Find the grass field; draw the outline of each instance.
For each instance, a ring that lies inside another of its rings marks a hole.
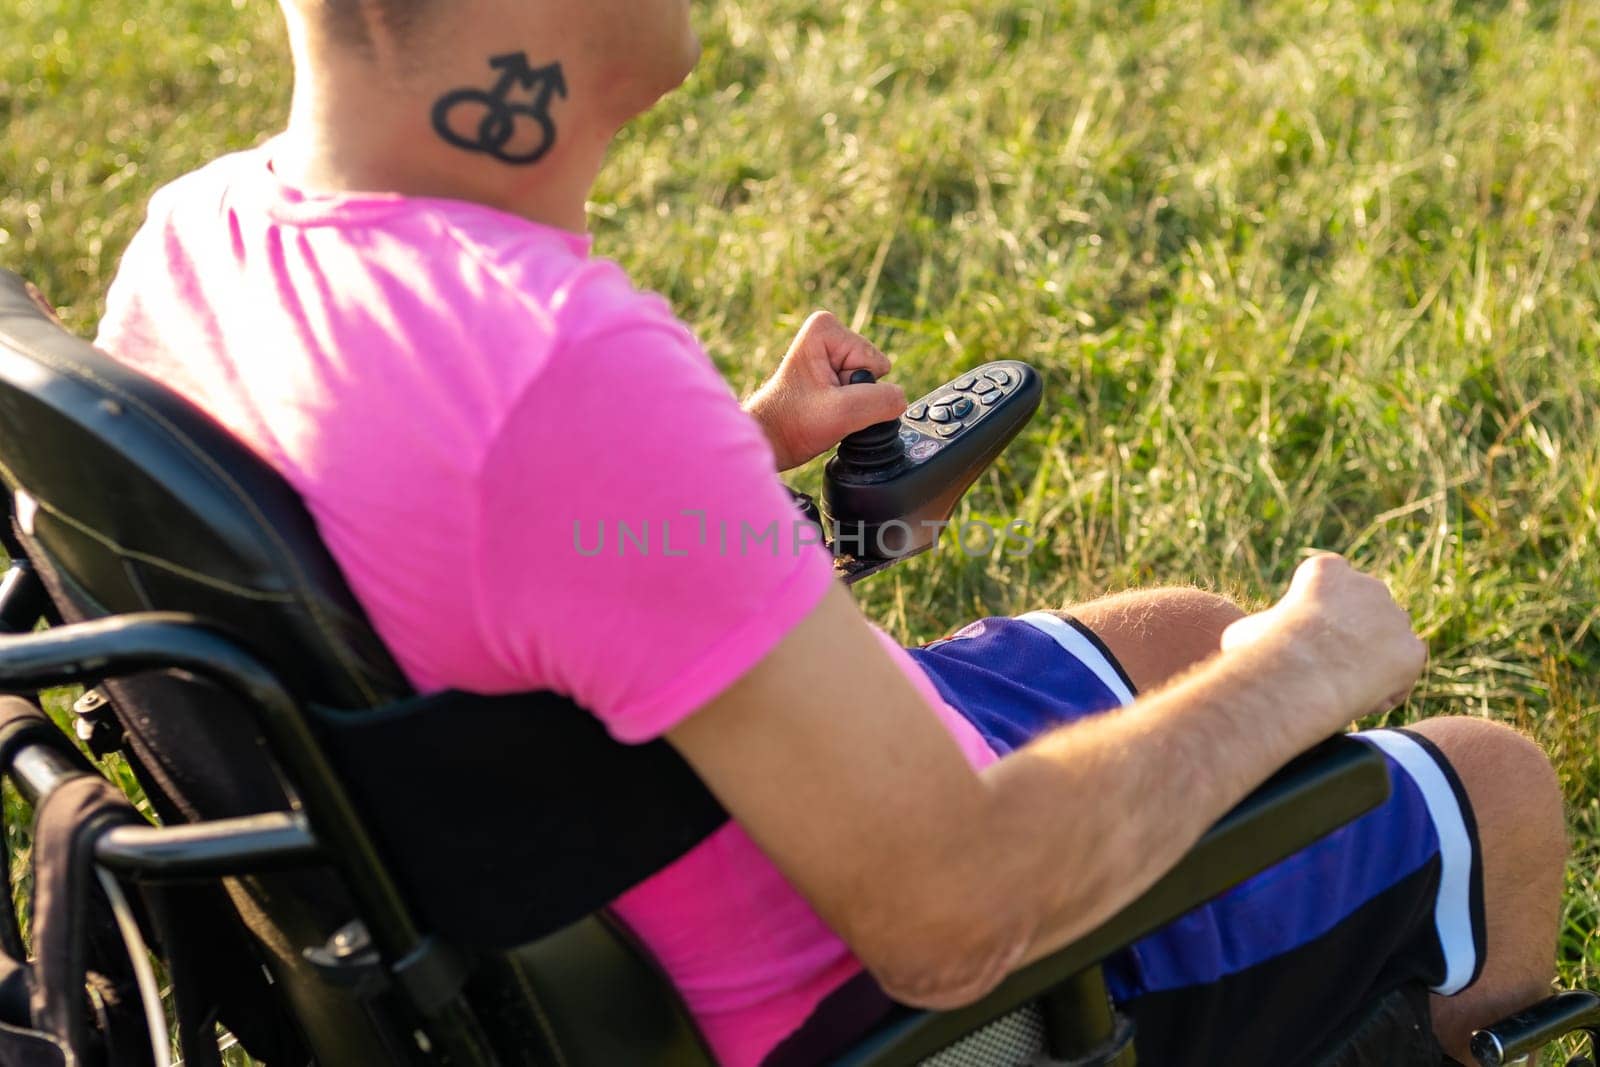
[[[991,357],[1027,359],[1046,373],[1046,411],[966,504],[971,517],[1029,518],[1042,542],[1026,560],[927,556],[863,588],[868,610],[907,640],[933,638],[977,614],[1011,612],[1153,582],[1197,582],[1257,602],[1274,594],[1308,547],[1337,550],[1387,578],[1430,642],[1433,660],[1413,701],[1396,719],[1456,712],[1516,723],[1553,752],[1571,808],[1575,844],[1562,966],[1568,980],[1600,982],[1600,447],[1600,268],[1595,241],[1600,182],[1600,6],[1578,0],[1129,0],[1124,3],[1020,0],[724,0],[703,6],[706,61],[688,88],[624,139],[592,207],[599,248],[671,298],[739,389],[753,389],[809,309],[831,307],[890,350],[913,393]],[[78,328],[91,330],[119,256],[154,188],[220,152],[250,145],[283,120],[290,81],[271,0],[7,1],[0,17],[0,264],[32,275]]]

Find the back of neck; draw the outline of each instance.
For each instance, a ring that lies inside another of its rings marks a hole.
[[[586,117],[582,103],[568,98],[560,64],[538,65],[521,52],[486,57],[407,75],[382,55],[332,55],[292,27],[296,66],[295,90],[289,125],[273,161],[283,180],[309,192],[382,192],[472,201],[571,232],[586,231],[586,202],[614,132]]]

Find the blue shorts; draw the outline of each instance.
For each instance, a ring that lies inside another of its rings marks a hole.
[[[1147,937],[1105,962],[1113,997],[1136,1020],[1140,1062],[1163,1064],[1291,1065],[1333,1037],[1364,1005],[1402,986],[1422,985],[1440,994],[1456,993],[1473,982],[1481,969],[1484,943],[1481,865],[1473,816],[1463,789],[1446,759],[1425,737],[1403,730],[1381,730],[1355,735],[1386,755],[1392,795],[1382,806]],[[1006,754],[1044,732],[1131,703],[1135,688],[1113,655],[1087,627],[1060,614],[1042,613],[977,621],[949,639],[910,651],[948,702],[968,718],[997,752]]]

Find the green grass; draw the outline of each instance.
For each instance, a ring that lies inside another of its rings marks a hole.
[[[1272,596],[1308,547],[1339,550],[1388,579],[1429,640],[1434,660],[1404,718],[1452,712],[1491,717],[1525,727],[1553,752],[1571,808],[1575,843],[1561,968],[1568,981],[1600,981],[1600,554],[1594,543],[1600,488],[1600,276],[1594,244],[1600,185],[1600,7],[1577,0],[1132,0],[1128,2],[723,0],[701,13],[708,54],[691,85],[624,138],[592,206],[599,247],[673,300],[738,388],[753,388],[809,309],[831,307],[889,349],[913,392],[991,357],[1024,358],[1045,371],[1045,412],[963,507],[970,517],[1028,517],[1045,536],[1026,560],[925,557],[863,588],[867,608],[907,640],[934,638],[973,616],[1063,603],[1149,582],[1200,582],[1256,602]],[[11,0],[0,18],[0,263],[33,276],[80,329],[91,330],[119,255],[154,187],[282,122],[289,82],[277,18],[268,0],[165,0],[87,5],[78,0]]]

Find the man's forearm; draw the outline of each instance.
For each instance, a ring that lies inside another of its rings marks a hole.
[[[1172,868],[1209,827],[1284,764],[1333,731],[1318,725],[1339,720],[1333,694],[1317,682],[1318,672],[1304,668],[1286,643],[1221,655],[1160,692],[1145,697],[1122,713],[1095,718],[1051,733],[986,771],[996,804],[992,826],[1005,828],[990,861],[1020,867],[1006,875],[1010,894],[1023,887],[1037,925],[1023,956],[1027,961],[1049,954],[1113,916]],[[1285,713],[1285,702],[1299,702],[1294,713]]]

